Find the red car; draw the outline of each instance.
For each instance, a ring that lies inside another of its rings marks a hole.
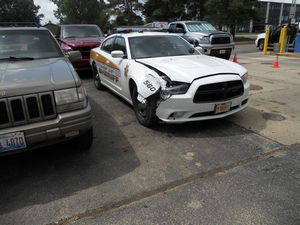
[[[89,62],[90,56],[90,50],[94,48],[99,46],[104,39],[104,35],[100,28],[96,25],[90,24],[71,24],[67,25],[62,25],[57,39],[60,44],[61,48],[66,52],[76,50],[80,51],[82,55],[82,60],[72,64],[77,71],[82,70],[91,69]]]

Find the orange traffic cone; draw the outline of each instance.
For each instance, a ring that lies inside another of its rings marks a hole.
[[[238,53],[234,52],[233,62],[236,63],[238,63],[237,54]]]
[[[278,58],[279,58],[278,54],[276,54],[276,60],[273,64],[273,68],[279,68],[279,62]]]

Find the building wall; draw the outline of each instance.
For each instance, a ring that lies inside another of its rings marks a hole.
[[[293,2],[292,0],[257,0],[260,2],[260,6],[261,7],[257,8],[258,19],[254,20],[253,23],[253,32],[259,32],[264,30],[265,29],[265,25],[270,25],[277,26],[280,24],[287,23],[289,19],[290,9]],[[248,24],[239,24],[237,27],[237,31],[240,32],[249,32],[250,30],[250,20]],[[297,3],[295,18],[296,16],[296,21],[300,21],[300,0],[296,0],[296,5]],[[270,5],[268,21],[266,24],[266,18],[267,6],[268,2],[270,2]],[[283,3],[283,9],[281,19],[280,16],[281,6]]]
[[[292,0],[259,0],[261,3],[264,13],[264,15],[260,15],[265,19],[262,21],[266,21],[266,17],[267,7],[268,2],[270,2],[270,5],[269,16],[267,24],[269,25],[273,25],[275,26],[283,23],[287,23],[289,19],[289,17],[291,6]],[[300,21],[300,0],[297,0],[296,2],[297,6],[296,11],[296,21]],[[281,6],[283,3],[283,10],[281,19],[280,21],[280,16]]]

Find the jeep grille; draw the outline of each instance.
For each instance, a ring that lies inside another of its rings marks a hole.
[[[41,93],[29,95],[13,97],[9,98],[4,98],[0,99],[0,128],[12,127],[14,126],[28,124],[35,122],[52,119],[56,117],[56,113],[54,100],[52,92],[47,92],[45,93]]]

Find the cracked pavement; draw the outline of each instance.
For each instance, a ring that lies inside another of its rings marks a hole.
[[[71,142],[18,155],[0,158],[0,225],[20,224],[24,225],[47,224],[192,224],[300,224],[300,165],[299,124],[300,112],[298,101],[299,91],[298,59],[282,59],[280,69],[275,71],[270,64],[260,62],[272,62],[272,55],[257,61],[260,53],[245,53],[240,55],[240,63],[248,68],[253,87],[249,107],[242,112],[224,119],[185,124],[173,125],[160,124],[154,129],[145,128],[137,123],[133,110],[128,104],[109,91],[96,91],[90,78],[82,78],[90,97],[94,116],[94,142],[90,151],[73,151]]]

